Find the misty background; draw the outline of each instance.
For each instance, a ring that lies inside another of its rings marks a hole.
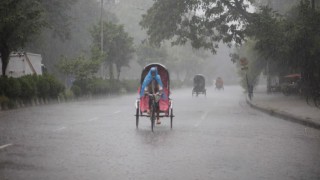
[[[171,79],[181,80],[187,84],[189,84],[195,74],[204,74],[207,78],[208,85],[219,76],[223,78],[226,84],[237,84],[239,81],[235,65],[230,60],[229,55],[233,50],[221,43],[217,54],[213,55],[210,51],[200,50],[193,49],[190,45],[180,46],[171,46],[169,42],[164,42],[163,46],[159,48],[155,47],[164,55],[159,58],[145,58],[143,61],[139,53],[139,49],[148,37],[139,24],[142,14],[145,14],[148,8],[152,6],[154,0],[109,0],[105,0],[104,5],[103,20],[123,25],[125,30],[133,39],[135,49],[137,49],[129,63],[128,67],[122,67],[122,72],[119,79],[139,79],[142,68],[147,64],[153,62],[158,62],[164,64],[169,70],[171,75]],[[75,1],[69,0],[63,11],[55,12],[53,7],[48,8],[51,10],[50,21],[55,22],[50,29],[45,29],[40,36],[34,37],[34,40],[27,44],[25,50],[28,51],[41,54],[43,58],[43,64],[47,67],[49,72],[59,76],[62,80],[64,77],[56,67],[62,56],[73,58],[79,56],[79,54],[90,54],[93,40],[90,33],[93,25],[99,23],[101,2],[96,0],[79,0]],[[104,72],[108,75],[107,68]]]

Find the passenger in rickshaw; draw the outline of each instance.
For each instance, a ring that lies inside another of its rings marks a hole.
[[[160,75],[159,75],[156,67],[152,67],[149,71],[147,75],[145,77],[141,87],[140,93],[140,97],[142,97],[148,94],[156,94],[160,97],[164,95],[163,92],[163,83],[162,83]],[[161,122],[159,116],[160,111],[159,106],[159,102],[157,101],[156,109],[157,117],[157,124],[161,124]],[[149,100],[149,107],[147,111],[148,114],[150,114],[150,110],[151,104],[152,102],[150,97]],[[153,89],[152,87],[152,82],[155,82],[154,87]]]
[[[219,77],[216,79],[215,86],[216,84],[216,88],[220,89],[223,88],[223,81],[221,77]]]

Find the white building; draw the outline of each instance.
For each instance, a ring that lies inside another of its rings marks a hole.
[[[20,77],[22,76],[31,74],[42,75],[43,64],[42,63],[42,58],[40,54],[26,53],[12,53],[10,56],[9,62],[6,71],[6,75],[9,77]],[[0,71],[2,75],[2,62],[0,62]]]

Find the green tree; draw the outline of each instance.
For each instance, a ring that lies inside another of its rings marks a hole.
[[[65,57],[62,57],[62,58],[57,66],[60,71],[70,77],[71,76],[79,80],[86,79],[94,76],[94,75],[99,69],[101,63],[100,59],[90,59],[84,58],[86,57],[82,55],[80,56],[75,58],[69,59]]]
[[[49,23],[48,27],[51,32],[53,37],[59,36],[62,39],[66,39],[70,38],[71,34],[71,29],[72,25],[71,21],[73,20],[73,16],[69,13],[73,6],[75,6],[81,0],[62,0],[64,1],[58,0],[49,0],[51,1],[45,0],[39,0],[41,4],[45,11],[44,16],[46,20]]]
[[[288,71],[302,72],[307,77],[311,77],[318,73],[320,67],[318,66],[320,51],[319,41],[320,37],[320,11],[312,8],[312,3],[308,0],[301,0],[299,5],[294,7],[285,15],[281,16],[274,12],[269,8],[263,8],[257,21],[249,26],[251,38],[252,36],[256,41],[255,49],[258,50],[260,54],[268,60],[279,61],[276,63],[281,64],[282,70],[285,69]]]
[[[320,68],[319,64],[320,50],[319,42],[320,38],[320,11],[314,8],[309,0],[301,0],[299,5],[298,4],[282,15],[279,14],[268,7],[260,7],[259,14],[252,23],[247,26],[247,35],[254,40],[250,47],[244,47],[252,51],[257,51],[253,53],[260,55],[256,58],[253,58],[251,66],[252,72],[249,72],[250,75],[258,75],[265,67],[268,78],[268,90],[270,90],[270,75],[284,75],[288,73],[302,73],[303,80],[306,81],[308,86],[314,86],[320,79]],[[251,53],[247,53],[246,56]]]
[[[193,49],[190,44],[185,44],[187,45],[168,48],[169,56],[170,61],[167,62],[168,68],[173,70],[179,80],[180,80],[180,75],[184,73],[185,75],[183,81],[186,83],[192,79],[195,74],[203,73],[205,68],[205,66],[209,66],[208,62],[206,58],[207,58],[205,51],[202,49]]]
[[[61,56],[67,56],[70,58],[76,57],[80,54],[90,54],[92,39],[90,32],[91,27],[98,22],[100,17],[100,6],[99,2],[90,0],[67,0],[63,1],[59,0],[41,0],[45,10],[45,18],[49,25],[48,28],[44,28],[41,34],[40,34],[30,42],[26,46],[25,50],[41,54],[43,58],[43,62],[51,73],[59,74],[55,66],[58,62]],[[116,17],[107,11],[104,11],[103,18],[112,21],[116,21]]]
[[[142,67],[143,67],[150,63],[158,63],[165,64],[167,60],[168,56],[167,50],[163,47],[156,47],[151,45],[146,41],[145,41],[138,46],[136,52],[138,60],[138,64]]]
[[[305,81],[311,86],[316,86],[320,80],[320,42],[320,9],[314,9],[311,2],[308,0],[301,0],[299,6],[292,11],[288,13],[288,25],[290,28],[286,34],[291,37],[289,42],[290,48],[289,55],[287,61],[291,66],[293,68],[298,69],[301,71]]]
[[[2,65],[2,76],[5,76],[6,70],[9,60],[10,53],[13,51],[23,47],[31,38],[33,34],[34,35],[40,32],[43,27],[47,25],[43,16],[44,10],[39,0],[30,0],[26,1],[22,0],[7,0],[3,1],[0,1],[0,49]]]
[[[274,12],[271,8],[267,7],[262,7],[259,15],[255,20],[255,21],[248,26],[247,34],[252,38],[256,40],[255,49],[259,51],[261,55],[267,59],[280,60],[286,58],[285,56],[288,54],[289,47],[288,42],[291,37],[286,36],[285,33],[290,29],[287,25],[286,19],[282,16]]]
[[[108,65],[109,73],[110,80],[114,79],[114,75],[113,66],[116,65],[117,71],[117,79],[119,79],[122,67],[128,66],[134,52],[133,43],[133,38],[128,35],[124,30],[123,25],[118,25],[111,22],[104,22],[104,36],[103,47],[104,47],[103,51],[106,55],[103,61]],[[95,25],[91,31],[91,34],[93,38],[93,47],[95,48],[100,47],[101,38],[100,33],[100,23],[99,25]]]
[[[240,44],[245,37],[245,32],[247,24],[254,20],[256,13],[249,13],[248,9],[253,0],[243,1],[245,0],[192,0],[194,1],[178,0],[174,1],[170,0],[155,0],[154,4],[147,12],[140,23],[143,28],[147,29],[147,33],[152,44],[160,45],[163,40],[172,39],[172,44],[177,45],[185,44],[190,39],[192,47],[208,49],[215,53],[218,46],[218,42],[221,41],[230,45],[233,42]]]

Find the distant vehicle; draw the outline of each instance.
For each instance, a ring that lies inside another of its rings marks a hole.
[[[40,54],[28,53],[24,52],[22,53],[12,53],[9,58],[9,62],[6,71],[6,75],[9,77],[15,77],[15,78],[27,75],[33,74],[38,75],[42,75],[44,70],[44,66],[42,63],[42,58]],[[0,63],[0,71],[2,75],[2,63]]]
[[[301,74],[290,74],[288,75],[287,75],[282,78],[281,89],[282,93],[287,96],[293,94],[299,94],[301,91],[301,83],[300,85],[301,78]]]
[[[193,82],[192,97],[195,94],[197,96],[200,94],[204,94],[206,96],[205,80],[205,79],[204,75],[200,74],[198,74],[194,76]]]
[[[215,82],[216,87],[214,88],[218,90],[219,90],[223,89],[224,91],[224,88],[223,81],[221,77],[218,77]]]

